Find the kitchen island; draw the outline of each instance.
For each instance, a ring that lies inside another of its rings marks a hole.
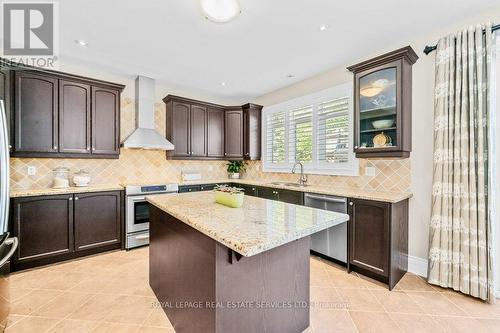
[[[151,204],[150,221],[150,284],[159,302],[177,332],[213,332],[222,333],[245,332],[300,333],[309,326],[309,235],[347,221],[349,215],[247,196],[242,208],[229,208],[215,203],[213,192],[197,192],[184,194],[147,196],[147,201]]]

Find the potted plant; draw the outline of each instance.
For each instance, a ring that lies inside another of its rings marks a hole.
[[[238,208],[242,206],[244,197],[244,191],[242,188],[232,187],[225,185],[217,185],[214,189],[216,202],[223,205],[234,208]]]
[[[239,179],[240,177],[240,173],[244,171],[246,166],[245,162],[243,161],[229,161],[227,164],[227,168],[228,174],[230,179]]]

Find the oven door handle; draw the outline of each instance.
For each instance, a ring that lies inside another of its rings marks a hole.
[[[129,200],[132,202],[138,202],[145,201],[145,196],[142,196],[138,197],[128,197],[128,201]]]

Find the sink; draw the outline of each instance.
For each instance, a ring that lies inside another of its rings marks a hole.
[[[285,186],[298,187],[306,187],[309,185],[304,184],[302,185],[298,183],[284,182],[271,182],[268,184],[273,185]]]

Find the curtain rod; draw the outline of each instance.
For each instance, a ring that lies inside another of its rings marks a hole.
[[[430,54],[432,52],[437,49],[437,45],[433,45],[435,46],[426,46],[423,51],[426,55]],[[492,27],[491,29],[493,33],[495,31],[497,30],[500,30],[500,24],[498,24],[493,26]],[[484,28],[483,31],[484,33]]]

